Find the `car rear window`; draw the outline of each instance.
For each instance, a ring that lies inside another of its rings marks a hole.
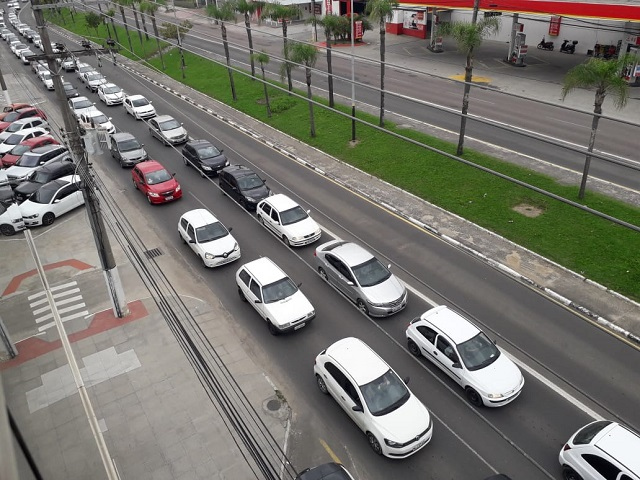
[[[578,432],[575,436],[573,443],[577,445],[582,445],[589,444],[598,433],[607,426],[611,424],[611,421],[604,420],[602,421],[598,421],[588,425]]]

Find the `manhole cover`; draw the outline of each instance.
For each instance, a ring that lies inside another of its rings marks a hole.
[[[281,403],[280,401],[276,399],[272,399],[267,402],[267,408],[271,411],[278,411],[281,407]]]
[[[158,248],[154,248],[144,252],[147,258],[151,259],[162,255],[162,253],[160,249]]]

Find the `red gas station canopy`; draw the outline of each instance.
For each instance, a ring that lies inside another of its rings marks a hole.
[[[505,1],[501,0],[480,0],[479,8],[483,11],[493,11],[550,15],[581,18],[592,18],[627,21],[640,22],[640,5],[628,3],[602,3],[579,1],[518,0]],[[408,4],[451,9],[473,9],[474,0],[411,0]]]

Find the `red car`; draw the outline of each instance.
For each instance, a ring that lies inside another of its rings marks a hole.
[[[17,145],[9,152],[2,156],[2,167],[7,168],[14,165],[17,161],[24,153],[29,152],[35,148],[46,145],[53,144],[59,144],[59,142],[52,137],[48,136],[37,137],[31,138]]]
[[[12,122],[19,119],[37,116],[42,118],[46,120],[47,118],[46,114],[41,110],[37,108],[33,107],[27,107],[8,113],[0,124],[0,132],[4,131]]]
[[[5,106],[0,114],[0,121],[4,120],[4,119],[8,113],[12,112],[19,109],[24,108],[32,107],[32,105],[27,103],[12,103],[12,104]]]
[[[151,204],[160,204],[179,199],[182,197],[182,191],[179,183],[175,180],[174,175],[170,174],[159,162],[152,160],[148,160],[137,164],[132,171],[132,176],[134,187],[143,193]]]

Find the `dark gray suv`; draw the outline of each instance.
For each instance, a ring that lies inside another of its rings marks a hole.
[[[255,211],[258,202],[271,195],[271,190],[266,185],[263,179],[250,169],[241,165],[231,165],[222,169],[219,174],[219,185],[223,192],[231,197],[248,211]]]
[[[220,170],[229,164],[227,159],[222,150],[220,150],[207,140],[191,140],[185,144],[182,150],[183,161],[186,166],[192,166],[198,169],[202,177],[217,175]]]
[[[109,145],[111,156],[119,161],[121,167],[134,166],[138,163],[150,159],[144,148],[144,144],[142,144],[130,133],[121,132],[111,135]]]

